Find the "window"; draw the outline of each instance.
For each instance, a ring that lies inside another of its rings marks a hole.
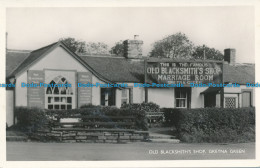
[[[187,108],[188,106],[188,98],[189,90],[186,88],[176,88],[175,90],[175,94],[176,108]]]
[[[133,103],[132,97],[133,95],[132,96],[133,92],[133,88],[124,88],[122,89],[121,104],[129,104]]]
[[[236,108],[236,98],[234,97],[225,97],[225,108]]]
[[[114,106],[115,104],[115,89],[113,88],[101,88],[101,105],[106,106]]]
[[[69,83],[65,78],[61,76],[58,76],[55,78],[49,83],[52,86],[49,86],[46,90],[47,104],[47,108],[50,109],[63,110],[68,109],[72,109],[72,104],[73,92],[71,87],[55,87],[55,84],[69,84]]]

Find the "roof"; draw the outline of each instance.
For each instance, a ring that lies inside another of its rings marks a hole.
[[[82,59],[92,67],[96,71],[101,74],[106,78],[112,81],[117,82],[130,82],[128,83],[135,82],[143,82],[144,76],[144,60],[135,60],[127,59],[123,57],[108,57],[110,56],[104,57],[83,56],[81,56]]]
[[[123,83],[123,82],[134,83],[144,83],[144,59],[127,59],[123,57],[113,56],[79,56],[72,52],[72,53],[76,58],[78,60],[95,75],[105,80]],[[58,43],[54,43],[47,46],[30,52],[28,51],[8,50],[6,58],[6,73],[7,77],[13,76],[23,70],[47,52]],[[240,84],[253,83],[255,82],[255,64],[240,64],[234,65],[224,64],[224,83],[236,83]],[[158,60],[158,58],[149,58],[149,60]]]
[[[222,89],[219,87],[210,87],[208,88],[199,94],[215,93],[220,93],[218,92]]]
[[[19,64],[19,66],[15,67],[17,68],[13,70],[8,76],[13,76],[18,73],[24,69],[32,63],[39,58],[40,58],[40,56],[44,54],[51,48],[57,44],[57,42],[54,43],[49,45],[33,51],[31,52],[30,53],[22,62],[23,63]],[[7,65],[6,67],[8,67]]]
[[[21,64],[25,59],[26,58],[30,55],[30,51],[18,50],[8,50],[6,57],[6,76],[10,76],[11,72]]]
[[[224,64],[224,70],[223,68],[224,74],[224,79],[225,83],[233,83],[242,84],[251,83],[255,83],[255,65],[253,64],[240,64],[234,65]]]

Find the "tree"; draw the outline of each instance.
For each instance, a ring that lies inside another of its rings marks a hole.
[[[66,38],[61,38],[60,41],[64,42],[68,48],[69,47],[73,52],[80,53],[86,53],[85,47],[86,45],[87,44],[83,41],[76,40],[75,38],[68,37]]]
[[[87,42],[85,46],[86,54],[109,54],[108,45],[102,42],[96,42],[98,43],[91,42]]]
[[[167,37],[161,40],[156,42],[153,44],[153,48],[150,54],[151,57],[156,57],[173,58],[177,58],[190,59],[192,55],[193,51],[193,44],[188,38],[186,35],[180,32],[175,34],[167,36]]]
[[[75,38],[68,37],[66,38],[61,38],[60,40],[66,44],[66,46],[70,48],[73,52],[83,54],[109,54],[108,47],[109,46],[102,42],[93,43],[95,42],[90,42],[86,43],[85,41],[76,40]]]
[[[194,51],[192,55],[194,59],[204,59],[204,51],[205,53],[205,59],[210,60],[223,60],[224,56],[220,51],[213,48],[208,47],[208,46],[203,45],[201,46],[196,46]]]
[[[212,60],[223,60],[224,57],[222,53],[218,50],[209,47],[204,45],[202,46],[194,46],[194,45],[188,38],[185,34],[179,32],[175,34],[168,36],[165,38],[156,42],[153,44],[153,48],[150,54],[150,57],[158,57],[180,59],[204,59],[204,51],[205,53],[205,59]]]
[[[121,41],[120,41],[114,44],[116,45],[112,47],[110,51],[111,54],[115,54],[119,56],[123,56],[124,52],[124,47],[122,39]]]

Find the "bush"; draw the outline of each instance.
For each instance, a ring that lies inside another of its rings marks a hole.
[[[121,108],[123,109],[136,110],[147,112],[160,112],[160,106],[156,104],[151,102],[147,103],[142,102],[144,103],[139,104],[141,103],[136,104],[138,103],[134,104],[123,104]]]
[[[212,108],[190,109],[162,109],[165,113],[166,122],[165,124],[169,126],[175,126],[179,137],[181,141],[188,142],[246,142],[255,140],[255,108],[249,108],[228,109],[220,108]]]
[[[109,122],[113,120],[108,116],[132,116],[136,118],[134,120],[135,124],[134,129],[141,130],[147,130],[148,127],[144,111],[137,110],[121,109],[116,107],[106,106],[96,106],[90,105],[92,106],[84,106],[79,109],[63,110],[52,110],[33,108],[19,107],[15,109],[18,121],[17,127],[27,133],[35,132],[42,128],[46,128],[46,124],[50,128],[55,120],[58,120],[62,118],[81,118],[81,121],[86,122],[91,122],[93,121],[83,117],[86,116],[103,116],[98,120],[104,122]],[[125,119],[119,122],[127,122]]]
[[[146,116],[146,113],[156,113],[160,112],[160,106],[152,102],[147,103],[143,102],[144,103],[127,104],[123,104],[121,108],[131,113],[137,113],[138,117],[139,115],[140,120],[141,120],[145,121],[142,123],[140,122],[138,123],[140,127],[145,128],[146,131],[148,128],[148,119],[152,120],[151,119],[151,118],[148,117],[150,116]],[[160,118],[156,118],[158,122],[162,121],[162,119]]]
[[[36,108],[18,107],[16,108],[15,109],[15,114],[17,117],[18,122],[16,128],[18,128],[22,131],[29,134],[47,126],[50,120],[44,113],[41,109]]]

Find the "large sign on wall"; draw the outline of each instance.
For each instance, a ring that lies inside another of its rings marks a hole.
[[[39,86],[37,87],[28,87],[27,90],[27,95],[28,107],[36,107],[44,109],[45,107],[45,91],[44,87],[39,87]],[[27,74],[27,81],[29,84],[33,83],[35,84],[44,83],[44,77],[45,79],[44,71],[36,70],[29,70]]]
[[[91,104],[92,102],[92,88],[90,87],[78,87],[78,107],[81,107],[82,105]],[[92,74],[89,72],[78,72],[78,83],[85,84],[92,83]]]
[[[149,62],[148,60],[146,67],[146,72],[147,78],[146,76],[147,81],[160,84],[179,84],[177,83],[183,84],[187,86],[192,83],[197,84],[204,83],[202,84],[215,83],[222,83],[222,77],[223,73],[222,62],[211,62],[207,61],[197,62],[196,61],[190,62],[192,61],[184,62]]]

